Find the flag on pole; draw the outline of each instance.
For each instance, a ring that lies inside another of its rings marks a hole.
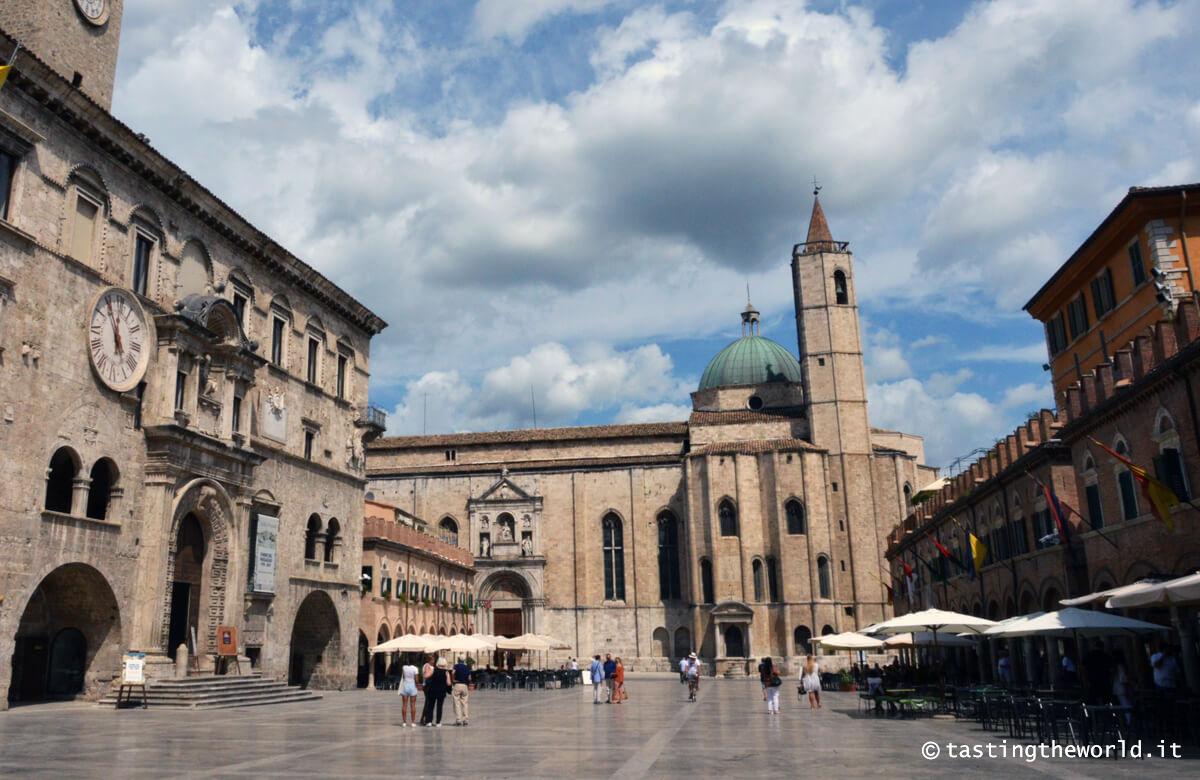
[[[952,552],[941,543],[938,539],[934,538],[933,542],[936,548],[941,555],[955,564],[960,568],[965,569],[962,563],[958,558],[954,556]]]
[[[1069,546],[1070,542],[1069,530],[1063,504],[1051,488],[1029,473],[1031,478],[1042,492],[1047,504],[1047,510],[1053,520],[1060,539],[1064,545]]]
[[[1171,510],[1182,503],[1176,494],[1165,484],[1152,476],[1144,469],[1090,436],[1090,441],[1125,465],[1141,488],[1141,492],[1151,505],[1152,513],[1167,526],[1168,530],[1174,530],[1174,524],[1171,515]]]
[[[12,65],[0,65],[0,88],[3,88],[4,85],[12,68]]]
[[[988,546],[973,533],[968,533],[968,544],[971,551],[972,558],[976,573],[980,572],[986,560],[988,553]]]
[[[893,588],[889,585],[885,584],[884,586],[886,591],[886,601],[887,605],[892,606],[894,602],[894,592]]]
[[[972,534],[964,529],[964,550],[966,551],[967,555],[973,558],[974,554],[974,549],[971,542]],[[970,579],[974,581],[976,573],[976,569],[974,565],[968,566],[964,565],[964,566]]]

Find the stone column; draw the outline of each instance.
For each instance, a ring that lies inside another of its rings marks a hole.
[[[161,623],[165,600],[168,554],[171,541],[169,537],[172,517],[174,479],[168,472],[160,471],[147,475],[142,501],[142,523],[140,551],[137,560],[136,583],[133,592],[137,594],[137,601],[128,608],[132,611],[131,629],[128,639],[130,649],[151,654],[168,654],[172,651],[162,646]]]
[[[72,493],[70,514],[74,516],[81,517],[86,514],[89,489],[91,484],[90,477],[80,475],[75,478],[72,483]]]
[[[1035,650],[1034,639],[1031,637],[1025,637],[1020,640],[1025,676],[1025,680],[1032,686],[1037,680],[1036,664],[1037,659]]]
[[[1179,634],[1181,647],[1181,658],[1187,687],[1192,691],[1200,690],[1200,663],[1197,658],[1195,646],[1196,633],[1195,618],[1184,615],[1178,606],[1172,605],[1170,611],[1172,622]]]
[[[1046,637],[1044,641],[1046,645],[1046,661],[1047,667],[1046,671],[1048,676],[1046,681],[1048,685],[1052,685],[1056,682],[1060,665],[1060,657],[1058,647],[1058,640],[1053,637]]]

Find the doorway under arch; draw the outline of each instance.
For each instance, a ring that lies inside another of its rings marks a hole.
[[[289,673],[289,684],[303,687],[326,688],[335,686],[340,657],[340,626],[335,606],[330,596],[323,591],[313,591],[306,596],[298,608],[291,636],[291,645]]]
[[[726,657],[732,657],[742,658],[746,657],[743,632],[739,626],[728,626],[724,632],[725,648]]]
[[[674,653],[676,658],[682,658],[686,657],[692,652],[690,630],[685,627],[678,627],[674,634]]]
[[[66,698],[93,692],[98,686],[98,679],[115,675],[120,665],[121,629],[118,602],[105,577],[93,567],[79,562],[59,567],[46,576],[33,592],[22,614],[15,637],[11,683],[8,696],[10,702],[26,702]]]
[[[371,660],[371,656],[369,652],[369,643],[365,634],[360,630],[359,634],[358,651],[358,659],[356,683],[356,687],[360,689],[368,687],[370,676]]]

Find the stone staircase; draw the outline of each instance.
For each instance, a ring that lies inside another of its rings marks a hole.
[[[150,682],[146,684],[146,699],[150,708],[193,709],[218,709],[313,701],[322,698],[316,692],[291,686],[279,681],[256,674],[251,675],[195,676],[177,679],[163,679]],[[118,697],[114,688],[99,701],[100,706],[114,707]],[[140,695],[135,689],[133,706],[141,706]]]

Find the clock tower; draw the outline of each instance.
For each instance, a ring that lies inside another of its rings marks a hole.
[[[3,0],[0,4],[0,27],[105,109],[110,111],[116,68],[123,0]],[[7,59],[9,52],[0,52],[0,59]]]

